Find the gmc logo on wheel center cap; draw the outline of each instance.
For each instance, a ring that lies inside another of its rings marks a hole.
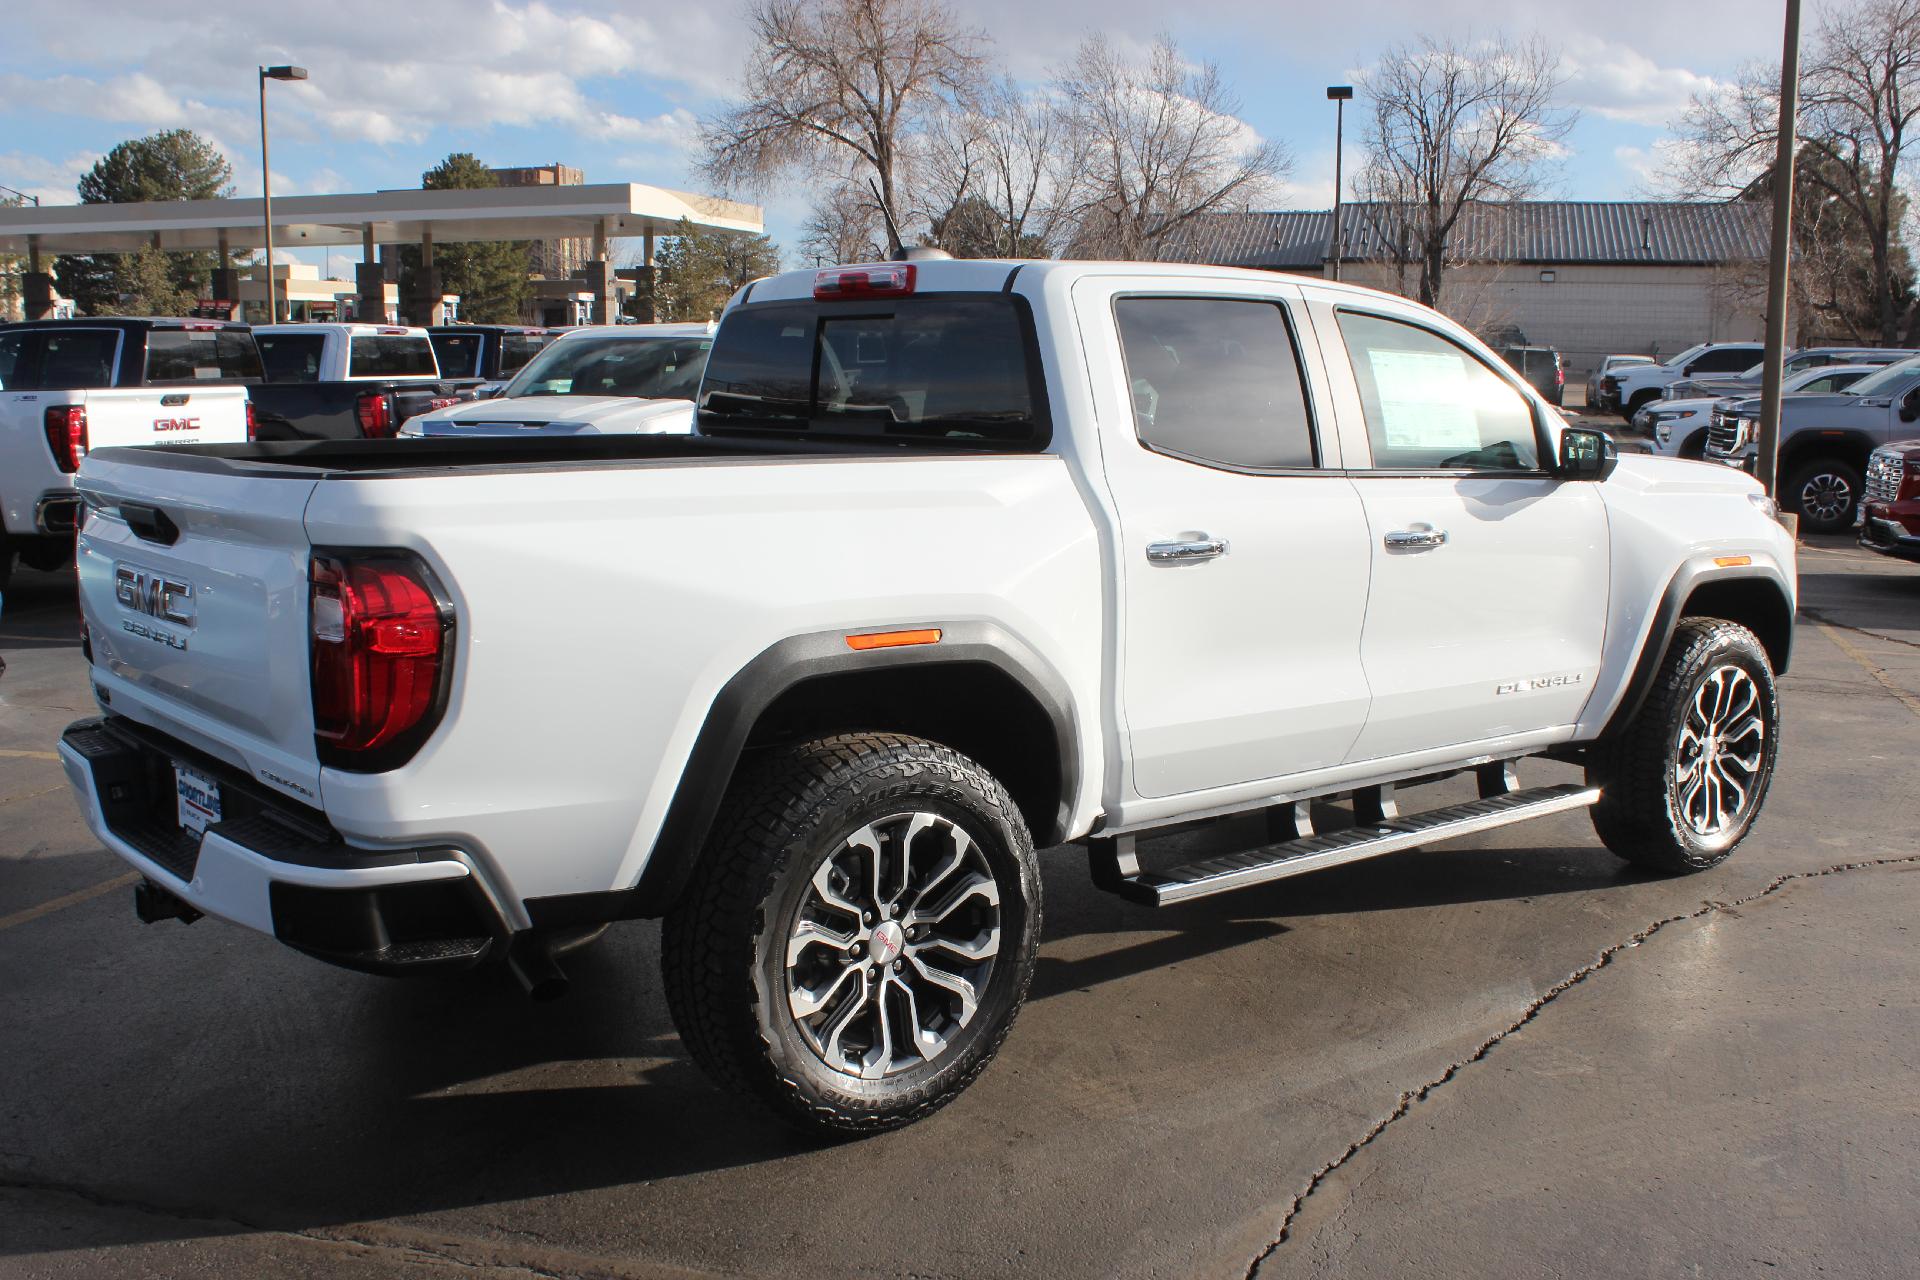
[[[161,620],[190,627],[195,623],[194,591],[190,583],[166,577],[156,571],[122,563],[115,566],[115,596],[119,603],[126,607]]]

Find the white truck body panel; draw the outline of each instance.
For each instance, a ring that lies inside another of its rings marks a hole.
[[[415,416],[399,431],[401,437],[483,435],[515,435],[536,432],[551,434],[689,434],[693,429],[694,403],[686,399],[647,400],[604,396],[539,396],[479,400]]]

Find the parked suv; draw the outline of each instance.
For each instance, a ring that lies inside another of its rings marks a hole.
[[[1683,378],[1705,374],[1734,373],[1744,370],[1764,356],[1764,344],[1737,342],[1716,344],[1704,343],[1688,349],[1659,365],[1627,366],[1604,376],[1601,381],[1601,398],[1629,420],[1646,403],[1657,398],[1668,385]]]
[[[1564,372],[1560,352],[1550,346],[1530,346],[1506,345],[1498,348],[1499,354],[1512,368],[1521,373],[1523,379],[1553,405],[1559,407],[1564,401]]]
[[[80,593],[97,714],[68,727],[59,751],[90,829],[139,873],[143,919],[216,914],[339,965],[392,975],[506,964],[535,995],[564,986],[557,952],[612,921],[659,915],[665,999],[690,1055],[719,1082],[811,1132],[866,1134],[918,1121],[959,1094],[994,1057],[1027,991],[1043,930],[1039,849],[1080,841],[1096,885],[1146,909],[1182,903],[1550,814],[1589,811],[1601,843],[1631,863],[1669,873],[1704,871],[1731,855],[1759,813],[1773,771],[1795,608],[1795,546],[1750,476],[1656,457],[1616,457],[1605,434],[1571,425],[1481,342],[1432,309],[1352,285],[1201,265],[923,260],[786,272],[742,289],[724,314],[697,394],[698,434],[269,443],[90,456]],[[191,619],[115,589],[115,568],[199,591]],[[1522,782],[1521,761],[1540,754],[1582,765],[1584,781]],[[1258,821],[1209,825],[1210,850],[1157,840],[1236,813]],[[1471,778],[1477,799],[1420,799],[1422,784]],[[345,1022],[340,1043],[386,1032]],[[1352,820],[1314,828],[1343,799]]]
[[[1655,453],[1694,459],[1704,458],[1713,411],[1739,405],[1743,396],[1701,397],[1692,399],[1651,401],[1633,416],[1634,428],[1653,437]],[[1877,370],[1871,366],[1826,365],[1806,368],[1782,381],[1782,396],[1824,394],[1844,391]]]

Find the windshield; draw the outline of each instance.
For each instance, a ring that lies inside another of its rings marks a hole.
[[[503,397],[586,395],[653,399],[692,398],[698,387],[713,339],[705,334],[643,338],[619,337],[579,338],[555,342],[535,356],[505,388]]]
[[[1706,350],[1710,344],[1702,343],[1690,348],[1665,361],[1663,367],[1672,368],[1682,368]]]
[[[1848,389],[1852,394],[1863,396],[1886,394],[1903,384],[1920,370],[1920,357],[1914,357],[1886,367],[1861,379]]]

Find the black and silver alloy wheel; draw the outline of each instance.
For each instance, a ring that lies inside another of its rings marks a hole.
[[[785,1002],[799,1032],[821,1061],[835,1070],[870,1081],[938,1060],[976,1015],[1000,948],[1000,891],[992,869],[971,836],[950,818],[924,811],[896,814],[861,826],[823,860],[810,878],[787,937]]]
[[[736,1088],[803,1130],[832,1135],[875,1133],[916,1121],[956,1097],[994,1057],[1024,997],[1036,959],[1041,920],[1040,879],[1026,823],[1003,787],[976,762],[940,744],[898,734],[861,732],[771,749],[735,780],[692,881],[663,924],[662,961],[669,1007],[689,1052],[719,1083]]]
[[[1700,683],[1683,720],[1675,750],[1674,801],[1685,824],[1704,841],[1718,840],[1740,827],[1757,798],[1766,752],[1768,731],[1761,710],[1761,694],[1752,677],[1740,666],[1728,664],[1713,668]]]
[[[1836,460],[1817,460],[1796,468],[1782,490],[1789,505],[1800,514],[1803,529],[1815,532],[1833,532],[1843,530],[1851,523],[1862,488],[1863,478],[1850,464]]]
[[[1678,625],[1644,703],[1631,718],[1588,751],[1587,778],[1603,792],[1590,814],[1604,844],[1622,859],[1655,870],[1680,873],[1703,870],[1724,860],[1749,832],[1764,802],[1778,750],[1779,707],[1771,665],[1760,641],[1748,628],[1727,620],[1692,616]]]

